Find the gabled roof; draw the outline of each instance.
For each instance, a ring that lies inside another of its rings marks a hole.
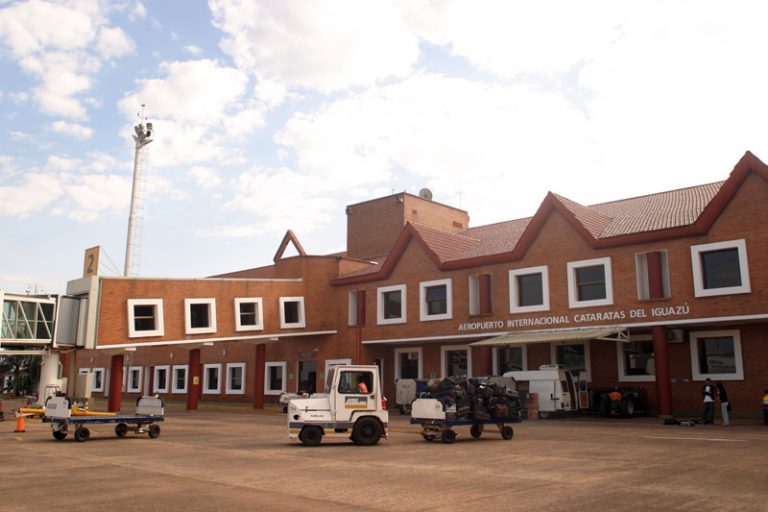
[[[726,181],[593,205],[585,206],[557,194],[549,192],[533,217],[472,228],[460,233],[450,233],[414,224],[407,224],[385,260],[366,269],[334,280],[333,284],[349,284],[387,278],[410,242],[415,240],[439,269],[448,270],[518,260],[522,258],[536,238],[551,213],[557,211],[592,248],[604,248],[705,234],[725,208],[749,174],[754,173],[768,181],[768,167],[750,152],[746,152],[736,165]]]

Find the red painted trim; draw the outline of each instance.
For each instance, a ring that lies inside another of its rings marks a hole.
[[[124,357],[122,354],[118,354],[111,357],[111,366],[109,388],[108,411],[113,412],[119,412],[121,408],[122,382],[123,375]]]
[[[425,252],[440,270],[447,271],[517,261],[522,259],[537,237],[551,213],[556,210],[592,248],[599,249],[646,243],[677,238],[699,236],[707,232],[722,213],[750,173],[756,173],[768,182],[768,166],[748,151],[737,163],[728,178],[694,223],[686,226],[631,234],[599,239],[595,239],[587,229],[576,217],[553,193],[549,192],[530,221],[512,252],[501,253],[445,262],[441,262],[437,256],[424,241],[418,232],[410,223],[405,226],[379,272],[346,278],[341,278],[331,281],[331,285],[343,285],[356,284],[385,279],[390,275],[411,239],[416,238],[423,247]]]

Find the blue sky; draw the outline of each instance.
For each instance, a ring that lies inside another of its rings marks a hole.
[[[472,226],[532,215],[549,190],[586,205],[721,180],[747,149],[768,162],[768,43],[763,36],[768,17],[766,2],[453,1],[279,0],[143,1],[0,1],[0,289],[63,292],[67,280],[79,277],[85,248],[102,246],[101,275],[118,275],[123,270],[133,156],[132,128],[143,103],[145,118],[154,123],[155,139],[148,147],[147,178],[138,274],[147,277],[198,277],[269,264],[286,230],[294,229],[307,252],[322,255],[345,247],[345,205],[403,190],[413,193],[429,186],[435,200],[469,210]]]

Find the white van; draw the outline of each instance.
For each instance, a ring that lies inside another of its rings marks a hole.
[[[580,408],[577,398],[577,389],[572,374],[560,365],[541,365],[539,370],[523,371],[512,371],[504,373],[502,377],[510,377],[515,379],[518,391],[538,394],[538,414],[540,418],[546,418],[556,413],[562,413],[576,411]]]

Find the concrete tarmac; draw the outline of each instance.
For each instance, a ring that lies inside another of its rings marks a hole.
[[[392,412],[390,438],[368,448],[341,441],[310,448],[288,441],[284,414],[259,412],[170,411],[157,440],[131,433],[121,440],[114,435],[114,425],[93,426],[89,442],[54,441],[48,424],[28,418],[25,433],[14,433],[15,419],[0,423],[0,511],[70,510],[75,511],[208,511],[212,510],[297,511],[439,511],[452,510],[551,511],[768,511],[768,427],[753,422],[729,426],[664,426],[657,418],[538,420],[514,424],[514,440],[503,441],[496,428],[490,425],[480,439],[471,439],[468,427],[458,427],[456,443],[426,442],[407,418]]]

